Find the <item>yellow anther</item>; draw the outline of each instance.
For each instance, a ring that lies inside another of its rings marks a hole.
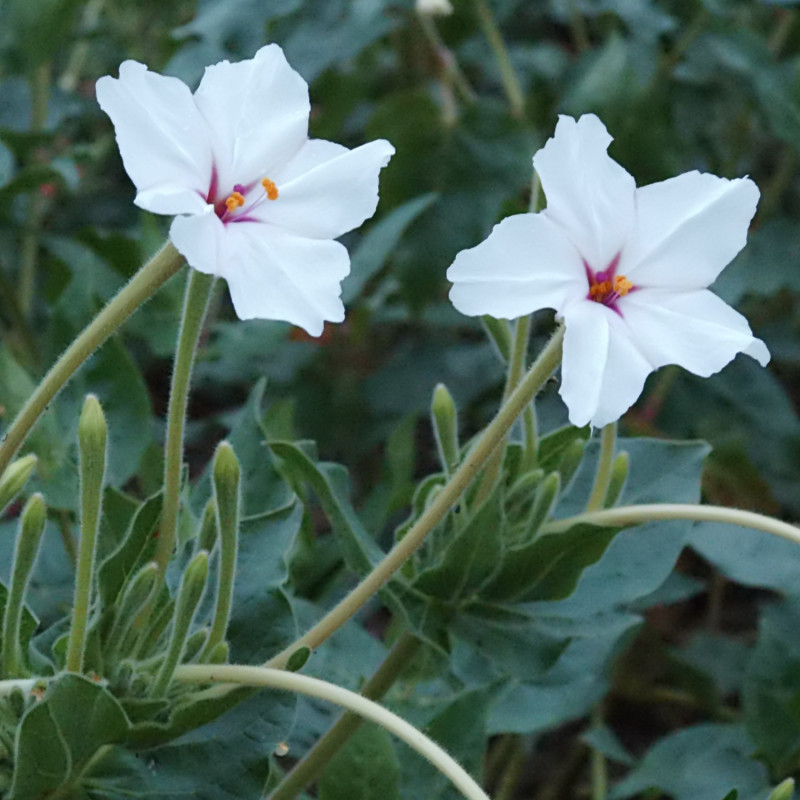
[[[614,291],[621,297],[625,296],[633,287],[633,283],[623,275],[617,275],[614,280]]]
[[[271,180],[267,178],[263,178],[261,183],[265,190],[269,200],[275,200],[278,198],[279,194],[276,184]]]
[[[229,212],[235,211],[235,209],[244,205],[245,199],[242,193],[235,191],[225,200],[225,203]]]

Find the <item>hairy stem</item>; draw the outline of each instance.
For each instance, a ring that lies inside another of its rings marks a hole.
[[[183,456],[183,440],[189,387],[198,343],[215,280],[213,276],[191,270],[188,277],[181,323],[176,350],[168,408],[166,441],[165,446],[164,495],[161,520],[155,558],[160,574],[164,574],[175,543]]]
[[[800,544],[800,527],[758,513],[725,507],[694,504],[643,504],[588,512],[549,523],[542,528],[544,533],[554,533],[564,531],[577,524],[592,524],[600,526],[631,525],[657,520],[675,520],[679,519],[706,522],[720,522],[760,530]]]
[[[515,420],[547,381],[561,361],[564,328],[560,326],[536,361],[493,420],[486,428],[475,446],[434,500],[408,532],[373,570],[344,598],[309,631],[266,663],[270,667],[284,667],[292,654],[301,647],[316,648],[356,613],[392,576],[424,540],[428,534],[444,517],[488,460]]]
[[[596,475],[592,489],[586,508],[589,512],[598,510],[602,508],[608,489],[613,463],[617,432],[617,425],[616,421],[605,426],[602,431],[601,440],[601,445]]]
[[[204,665],[182,665],[175,670],[174,677],[178,681],[196,683],[223,682],[246,686],[255,686],[285,690],[319,698],[343,707],[368,720],[374,722],[399,738],[419,753],[451,780],[454,785],[470,800],[489,800],[486,794],[461,766],[440,747],[413,726],[378,704],[358,694],[322,680],[278,669],[233,665],[208,666]]]
[[[36,422],[62,387],[84,362],[121,324],[183,265],[184,259],[171,244],[167,243],[131,280],[105,307],[72,343],[53,366],[28,400],[4,435],[0,447],[0,475],[4,471]]]
[[[356,713],[349,710],[341,717],[291,770],[269,796],[267,800],[292,800],[307,786],[318,779],[328,764],[360,726],[364,720]],[[380,700],[418,651],[421,641],[409,633],[404,633],[395,644],[379,668],[361,689],[361,695],[370,700]]]

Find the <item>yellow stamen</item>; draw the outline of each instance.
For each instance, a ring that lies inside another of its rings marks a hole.
[[[261,182],[266,192],[267,196],[269,200],[275,200],[278,198],[279,194],[276,184],[271,180],[267,178],[263,178]]]
[[[245,199],[242,193],[234,191],[225,201],[228,211],[232,213],[235,209],[244,205]]]
[[[621,297],[625,296],[633,287],[633,283],[623,275],[617,275],[614,280],[614,291]]]

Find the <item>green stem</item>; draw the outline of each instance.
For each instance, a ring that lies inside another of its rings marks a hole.
[[[408,532],[372,571],[341,601],[313,627],[293,643],[267,662],[266,667],[284,667],[291,655],[303,646],[315,649],[356,613],[392,576],[421,544],[432,529],[440,522],[491,456],[515,420],[547,381],[560,363],[563,343],[563,327],[559,327],[536,361],[484,432],[475,446],[441,491]]]
[[[606,760],[604,754],[599,750],[592,746],[590,757],[591,779],[591,794],[592,800],[606,800],[608,792],[608,772]],[[594,726],[599,727],[603,724],[602,708],[599,704],[592,712],[592,721]]]
[[[643,504],[582,513],[578,515],[549,523],[542,528],[543,533],[555,533],[564,531],[577,524],[590,524],[601,526],[633,525],[656,520],[684,520],[725,523],[760,530],[800,544],[800,528],[768,516],[753,512],[717,506],[688,504]]]
[[[348,711],[339,718],[336,722],[300,761],[291,770],[269,796],[267,800],[292,800],[307,786],[318,778],[330,761],[362,724],[363,720],[356,712]],[[380,700],[418,651],[421,644],[420,640],[408,633],[404,633],[395,644],[379,668],[362,688],[361,695],[371,700]]]
[[[524,768],[527,754],[524,746],[522,742],[521,737],[512,735],[510,750],[496,794],[495,800],[511,800],[515,797],[518,784]]]
[[[161,519],[155,557],[161,575],[164,575],[174,546],[176,535],[183,456],[183,439],[189,387],[199,338],[214,285],[214,277],[191,269],[188,278],[174,364],[168,409],[165,451],[164,496]]]
[[[526,359],[532,319],[530,315],[526,315],[517,319],[514,329],[511,354],[508,367],[507,376],[503,397],[503,403],[507,401],[520,382]],[[477,509],[491,493],[501,473],[505,447],[498,447],[493,454],[488,463],[475,497],[474,505]]]
[[[477,97],[468,80],[459,66],[456,57],[443,41],[438,32],[434,19],[430,14],[418,13],[418,21],[427,41],[437,58],[443,64],[442,68],[453,85],[468,103],[474,103]]]
[[[18,292],[20,309],[25,316],[29,315],[33,299],[39,244],[39,236],[45,208],[45,198],[37,192],[32,198],[28,221],[21,245],[21,260]],[[50,61],[45,61],[37,67],[31,81],[32,108],[31,123],[31,132],[40,133],[45,127],[47,119],[47,109],[50,92],[51,66]]]
[[[476,0],[476,10],[482,27],[492,49],[499,69],[501,81],[510,106],[512,115],[518,118],[524,117],[525,103],[524,94],[510,59],[500,31],[496,24],[490,8],[486,0]]]
[[[174,674],[176,680],[191,683],[225,682],[246,686],[253,686],[280,689],[322,699],[341,706],[382,727],[399,738],[424,757],[452,781],[468,800],[489,800],[486,794],[461,766],[439,746],[407,722],[378,704],[356,693],[319,679],[278,669],[233,665],[208,666],[204,665],[184,665],[177,668]]]
[[[43,379],[4,435],[0,444],[0,475],[24,441],[33,426],[58,392],[89,356],[143,303],[183,265],[184,259],[171,244],[167,243],[119,292],[71,344]]]
[[[597,469],[593,486],[586,508],[589,512],[601,509],[605,500],[611,476],[617,433],[617,425],[616,421],[605,426],[602,431],[601,440],[601,445]]]

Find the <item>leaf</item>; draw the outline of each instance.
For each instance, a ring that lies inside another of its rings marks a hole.
[[[495,571],[502,552],[503,518],[500,502],[501,491],[497,488],[477,510],[458,533],[449,540],[438,564],[419,573],[413,581],[413,587],[435,597],[453,602],[478,591],[480,587]]]
[[[43,699],[32,707],[21,720],[17,738],[14,775],[9,800],[42,800],[69,787],[77,791],[83,782],[91,777],[92,760],[104,746],[124,740],[129,727],[128,720],[117,700],[103,687],[82,676],[65,673],[49,685]]]
[[[11,179],[14,173],[15,166],[12,152],[0,140],[0,188],[7,184]]]
[[[435,193],[428,193],[406,202],[395,208],[372,227],[359,243],[351,258],[351,270],[349,276],[343,281],[342,300],[345,304],[350,304],[360,293],[369,279],[379,271],[392,251],[397,245],[408,226],[433,204],[437,197]]]
[[[150,498],[140,505],[131,521],[124,539],[117,548],[100,565],[98,571],[98,586],[104,608],[113,605],[124,588],[130,576],[151,559],[155,552],[157,541],[157,527],[160,520],[163,497],[160,493]]]
[[[400,800],[399,784],[400,767],[391,738],[385,730],[374,724],[364,724],[349,739],[346,745],[330,762],[323,773],[319,783],[319,800]]]
[[[313,460],[296,444],[289,442],[270,442],[270,447],[275,455],[287,462],[290,467],[298,472],[304,481],[308,482],[317,495],[338,539],[348,566],[360,575],[366,575],[384,554],[362,526],[348,499],[336,486],[333,478],[342,478],[343,468],[333,464],[318,463]]]
[[[656,743],[646,754],[640,764],[620,783],[610,793],[611,800],[619,800],[656,788],[678,800],[720,800],[735,788],[742,800],[752,800],[765,795],[769,787],[767,772],[763,765],[750,758],[753,746],[742,725],[701,724],[669,734]]]
[[[483,598],[499,602],[557,600],[568,597],[574,590],[584,569],[598,561],[620,529],[587,525],[577,525],[564,532],[541,535],[523,547],[511,548],[503,555],[499,569],[480,593]]]

